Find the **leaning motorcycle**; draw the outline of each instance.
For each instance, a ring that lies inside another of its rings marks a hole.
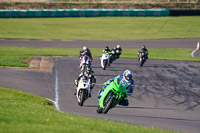
[[[99,105],[97,111],[97,113],[101,113],[105,114],[111,109],[115,107],[116,107],[117,104],[123,99],[127,92],[126,90],[126,86],[122,86],[117,83],[117,78],[115,78],[115,80],[108,85],[106,89],[102,92],[101,98],[99,100]]]
[[[112,50],[111,52],[110,59],[110,63],[114,63],[113,62],[116,58],[116,54],[115,50]]]
[[[140,52],[138,53],[140,65],[141,68],[143,66],[146,60],[145,53],[143,52]]]
[[[121,53],[121,51],[117,49],[116,52],[116,58],[118,59],[120,57]]]
[[[80,78],[78,86],[76,89],[77,93],[76,91],[76,95],[78,102],[78,103],[80,106],[84,106],[83,105],[85,101],[86,100],[90,97],[89,96],[91,90],[91,86],[90,79],[84,75]]]
[[[89,67],[91,64],[91,60],[89,56],[87,55],[83,55],[80,59],[80,64],[79,68],[80,66],[82,73],[85,69],[86,70],[87,65]]]
[[[107,53],[102,53],[102,57],[100,58],[101,60],[101,66],[103,70],[106,70],[107,65],[110,63],[110,55]]]

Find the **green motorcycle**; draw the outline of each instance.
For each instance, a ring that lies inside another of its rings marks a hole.
[[[127,92],[126,90],[126,86],[122,86],[117,83],[117,78],[115,78],[115,80],[108,85],[106,89],[102,92],[101,98],[99,100],[99,107],[98,105],[97,113],[101,113],[106,114],[109,110],[113,108],[123,99]]]

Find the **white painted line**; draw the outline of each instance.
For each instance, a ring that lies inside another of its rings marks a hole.
[[[59,99],[58,86],[58,72],[56,68],[55,69],[55,105],[56,109],[60,111],[59,104],[58,103]],[[55,60],[57,60],[56,57]]]

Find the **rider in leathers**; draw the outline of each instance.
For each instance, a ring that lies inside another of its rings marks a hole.
[[[132,78],[133,73],[129,70],[125,70],[123,74],[124,75],[119,75],[116,77],[118,82],[118,84],[120,84],[124,86],[126,86],[127,91],[127,95],[121,100],[119,104],[123,106],[128,106],[129,104],[128,99],[128,94],[129,95],[131,95],[133,92],[134,84],[134,80]],[[103,89],[99,91],[97,98],[100,99],[102,93],[111,82],[114,81],[115,78],[113,78],[104,83]]]
[[[91,67],[88,67],[86,71],[81,73],[82,74],[78,74],[80,75],[76,78],[75,83],[76,87],[78,87],[78,85],[80,78],[84,75],[88,77],[90,79],[91,83],[91,89],[90,87],[91,90],[89,95],[91,98],[91,92],[94,86],[95,86],[96,80],[94,71],[92,71]]]
[[[84,46],[82,50],[80,52],[80,58],[84,55],[86,54],[87,55],[91,58],[91,62],[93,60],[91,52],[88,47]]]
[[[107,45],[104,50],[103,48],[102,54],[103,53],[108,53],[110,57],[111,60],[112,52]],[[110,66],[111,61],[110,59],[108,66]]]
[[[117,58],[119,58],[122,52],[122,49],[120,45],[117,45],[116,50],[117,51],[118,49],[119,53],[115,54],[117,55]]]
[[[138,51],[138,55],[139,57],[139,53],[144,52],[146,60],[147,58],[148,60],[148,51],[145,46],[146,45],[142,45],[142,46],[139,52]]]

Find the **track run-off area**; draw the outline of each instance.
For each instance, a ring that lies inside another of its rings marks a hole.
[[[152,127],[152,126],[164,129],[169,129],[194,133],[199,133],[200,127],[200,66],[199,62],[180,61],[158,60],[152,60],[150,59],[145,62],[144,67],[139,67],[139,63],[137,59],[125,59],[121,58],[117,60],[108,68],[104,71],[101,67],[99,58],[93,58],[92,67],[95,73],[97,81],[96,85],[92,91],[92,97],[85,102],[83,107],[80,107],[74,94],[75,90],[74,81],[80,72],[79,65],[79,57],[59,57],[54,59],[54,67],[52,72],[41,72],[33,71],[15,70],[7,68],[0,68],[0,86],[19,90],[47,98],[54,102],[57,110],[64,112],[102,119],[107,119],[136,125],[140,125]],[[139,49],[142,44],[145,44],[147,48],[186,48],[195,49],[196,43],[199,39],[176,39],[172,40],[158,40],[114,41],[60,41],[56,40],[52,41],[26,40],[0,40],[0,46],[10,46],[45,47],[80,48],[85,45],[92,48],[103,48],[107,46],[113,47],[119,44],[124,48],[137,48]],[[123,73],[127,68],[134,72],[133,78],[135,81],[134,93],[129,98],[129,107],[118,106],[115,108],[110,110],[107,115],[101,114],[97,114],[96,110],[98,105],[97,94],[99,90],[103,87],[103,83],[109,79]]]

